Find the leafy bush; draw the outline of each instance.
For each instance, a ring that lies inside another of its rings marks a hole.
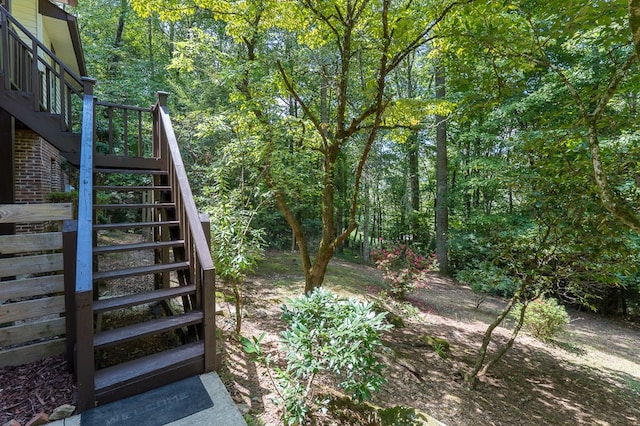
[[[438,267],[436,257],[434,253],[427,256],[416,253],[411,247],[403,244],[371,251],[371,257],[378,269],[383,272],[383,277],[389,286],[389,291],[393,297],[403,301],[407,293],[422,287],[426,284],[426,273],[432,271],[437,271]]]
[[[242,309],[241,294],[245,276],[250,272],[263,257],[264,249],[263,229],[254,229],[251,224],[255,211],[249,211],[234,205],[234,200],[219,196],[217,206],[210,210],[211,224],[210,230],[212,254],[216,270],[216,274],[232,288],[235,301],[236,333],[241,333],[242,317]]]
[[[518,283],[513,279],[503,270],[489,261],[484,261],[478,263],[472,267],[459,271],[456,275],[457,280],[467,284],[477,293],[495,295],[505,297],[512,297],[518,287]]]
[[[292,425],[304,423],[313,402],[313,384],[318,375],[328,373],[352,399],[361,402],[369,398],[386,381],[382,375],[383,366],[376,357],[381,345],[379,332],[390,327],[384,324],[384,314],[375,314],[372,309],[372,304],[362,302],[354,298],[347,299],[341,298],[322,288],[318,288],[307,296],[288,301],[290,306],[282,306],[282,317],[289,326],[281,335],[281,345],[286,357],[286,367],[282,369],[272,365],[270,357],[264,355],[259,345],[264,335],[257,339],[241,339],[245,351],[257,355],[271,370],[275,371],[275,386],[284,406],[283,420],[285,424]]]
[[[550,298],[540,298],[533,301],[526,306],[521,303],[516,304],[510,315],[514,318],[519,318],[522,310],[526,308],[523,326],[527,331],[537,338],[544,341],[552,341],[558,334],[564,330],[570,319],[563,305],[559,304],[556,299]]]

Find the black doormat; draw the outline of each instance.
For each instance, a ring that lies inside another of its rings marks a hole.
[[[160,426],[188,416],[213,406],[214,404],[199,377],[195,376],[187,379],[157,388],[147,392],[101,406],[81,414],[81,426]]]

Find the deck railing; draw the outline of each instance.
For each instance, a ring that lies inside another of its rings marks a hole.
[[[184,240],[185,261],[189,262],[189,282],[197,288],[194,303],[196,309],[201,308],[203,312],[202,328],[198,331],[199,337],[204,343],[204,371],[214,371],[218,366],[216,355],[215,306],[215,273],[209,247],[209,239],[203,228],[205,222],[198,214],[167,108],[167,94],[160,92],[158,102],[152,110],[153,125],[152,136],[152,155],[161,160],[162,169],[167,171],[167,184],[171,186],[175,204],[175,219],[179,222],[180,238]],[[95,148],[93,133],[96,106],[110,108],[144,114],[146,110],[96,103],[92,95],[91,80],[87,80],[85,91],[81,156],[77,240],[76,281],[75,295],[76,309],[76,332],[75,338],[77,343],[76,364],[77,386],[79,395],[78,408],[81,412],[92,407],[95,393],[94,384],[93,320],[92,235],[92,194],[93,156]],[[111,155],[119,153],[115,148]],[[145,155],[148,151],[136,151]],[[126,154],[127,150],[122,150],[122,154]]]
[[[153,122],[152,108],[127,106],[104,102],[96,102],[96,150],[98,154],[129,157],[152,158],[157,149],[152,146]]]
[[[196,285],[197,293],[196,305],[202,307],[204,318],[204,328],[202,337],[204,342],[205,371],[213,371],[216,367],[215,299],[215,277],[214,266],[208,243],[209,238],[205,235],[200,217],[196,207],[169,114],[167,106],[167,93],[160,92],[158,102],[154,108],[154,119],[156,134],[154,138],[160,141],[161,158],[166,159],[169,185],[173,188],[176,208],[176,218],[180,224],[180,228],[185,244],[185,256],[190,266],[191,283]]]
[[[78,117],[74,117],[74,102],[78,108],[82,100],[83,83],[81,77],[76,74],[10,14],[4,7],[0,6],[0,30],[2,34],[0,46],[0,73],[4,89],[33,94],[34,102],[34,111],[46,112],[60,116],[60,122],[61,130],[70,131],[79,131],[80,122]]]

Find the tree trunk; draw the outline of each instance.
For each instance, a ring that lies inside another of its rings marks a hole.
[[[640,0],[628,0],[629,20],[629,26],[632,34],[635,47],[636,54],[640,57]]]
[[[148,39],[149,47],[148,45],[149,65],[150,70],[152,76],[155,76],[155,64],[153,44],[153,20],[151,16],[148,19]]]
[[[596,118],[587,119],[589,147],[595,181],[599,190],[601,201],[604,207],[626,225],[640,235],[640,217],[630,208],[626,204],[626,202],[613,194],[609,186],[607,176],[601,156],[599,145],[597,123]]]
[[[370,191],[369,184],[369,177],[365,176],[363,189],[364,193],[364,205],[363,230],[362,263],[369,263],[370,251],[370,230],[371,222],[370,218],[371,212]]]
[[[237,335],[241,335],[242,321],[242,301],[241,297],[240,286],[242,283],[234,279],[232,283],[232,287],[234,295],[235,305],[235,313],[236,325],[235,330]]]
[[[488,346],[491,341],[493,331],[502,323],[513,307],[520,294],[520,290],[512,297],[507,305],[494,321],[490,324],[485,332],[481,346],[478,351],[478,353],[474,367],[472,371],[465,375],[465,380],[470,388],[474,388],[477,382],[478,374],[482,369],[487,353]]]
[[[120,13],[116,30],[113,46],[116,49],[117,49],[121,46],[126,18],[128,10],[128,0],[121,0],[120,9]],[[119,62],[120,57],[117,51],[113,54],[112,62]]]
[[[502,359],[502,358],[512,347],[524,323],[525,316],[529,301],[522,308],[519,315],[517,324],[515,326],[511,336],[509,340],[491,360],[484,365],[477,375],[480,377],[485,376],[490,368]]]
[[[420,211],[420,197],[419,174],[419,143],[418,132],[413,132],[409,138],[409,153],[408,158],[410,186],[411,192],[411,231],[413,234],[414,238],[417,238],[421,231],[419,227],[418,215]]]
[[[446,117],[438,115],[436,115],[436,144],[437,146],[436,173],[436,254],[441,274],[448,274],[449,270],[448,265],[448,169],[447,146],[447,138]],[[445,71],[441,65],[437,63],[435,71],[435,82],[436,86],[435,90],[436,100],[444,100],[445,96]]]

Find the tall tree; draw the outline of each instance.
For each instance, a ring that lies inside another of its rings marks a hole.
[[[242,2],[225,2],[209,0],[195,0],[191,3],[171,0],[134,1],[133,5],[140,11],[148,13],[153,10],[170,15],[176,7],[182,10],[190,5],[211,10],[217,18],[225,22],[227,33],[235,39],[242,51],[235,59],[242,69],[235,83],[242,104],[237,107],[252,113],[261,131],[263,145],[260,149],[264,181],[273,193],[276,203],[293,231],[299,248],[305,276],[305,292],[322,285],[327,267],[336,249],[355,230],[360,188],[365,164],[390,110],[402,108],[388,84],[388,77],[410,54],[435,38],[434,30],[460,2],[418,1],[399,1],[337,0],[321,2],[306,0],[284,2],[268,1]],[[299,152],[317,159],[312,162],[320,179],[321,219],[322,227],[320,240],[313,256],[303,225],[293,213],[290,172],[281,168],[284,159],[292,160],[287,145],[285,151],[279,142],[283,133],[290,133],[283,121],[281,102],[272,96],[274,89],[294,99],[304,115],[297,123],[305,130]],[[341,154],[350,147],[359,156],[352,162],[353,180],[350,186],[349,212],[345,227],[336,228],[336,167]],[[323,122],[319,82],[330,81],[331,103],[327,106],[328,122]],[[364,75],[366,84],[363,89],[359,83],[359,75]],[[329,72],[327,79],[323,78],[324,72]]]
[[[633,40],[635,45],[636,55],[640,56],[640,0],[629,0],[628,4],[629,18],[629,25],[632,35]]]
[[[620,89],[633,77],[638,61],[631,34],[625,22],[631,13],[630,23],[633,27],[635,10],[633,0],[626,8],[624,2],[600,0],[586,3],[577,0],[544,2],[538,1],[514,1],[506,9],[487,4],[494,15],[491,22],[480,23],[483,29],[477,40],[492,54],[495,64],[507,60],[523,69],[531,68],[526,63],[532,64],[539,70],[544,70],[543,81],[554,86],[555,94],[545,93],[550,102],[562,102],[569,114],[566,119],[573,120],[574,129],[579,128],[591,160],[591,176],[597,188],[603,207],[636,233],[640,233],[640,213],[627,194],[620,193],[618,179],[629,179],[615,172],[615,164],[609,164],[602,154],[602,146],[620,137],[621,126],[611,126],[611,116],[616,114],[620,100]],[[498,24],[503,24],[510,34],[494,31]],[[541,8],[553,12],[540,14]]]
[[[526,300],[545,292],[590,306],[610,289],[625,286],[625,276],[635,279],[638,270],[633,263],[634,238],[621,223],[635,230],[639,201],[636,181],[638,150],[637,116],[633,108],[638,86],[636,57],[626,23],[626,2],[592,1],[512,1],[505,5],[492,2],[475,3],[470,11],[453,24],[468,31],[447,41],[454,44],[450,58],[461,64],[454,85],[465,93],[460,104],[470,114],[457,120],[467,142],[466,153],[485,157],[482,162],[469,158],[470,171],[481,176],[503,164],[499,182],[509,187],[496,192],[517,215],[489,216],[491,222],[484,231],[492,245],[490,257],[494,265],[499,265],[520,283],[512,300]],[[486,331],[476,365],[467,378],[474,384],[478,374],[484,374],[493,361],[483,365],[492,333],[510,309],[510,305]],[[474,198],[491,200],[491,193],[482,194],[484,183],[474,183]],[[469,236],[478,255],[485,241],[478,241],[477,226]],[[503,161],[508,161],[516,176],[509,176]],[[474,225],[480,221],[469,217]]]
[[[158,90],[167,90],[169,86],[166,70],[170,60],[169,38],[165,31],[166,26],[157,19],[142,19],[132,11],[129,0],[83,0],[72,10],[78,19],[90,76],[97,79],[96,93],[99,98],[136,105],[146,105],[150,103]]]
[[[448,233],[449,229],[448,216],[448,166],[447,143],[447,118],[437,113],[436,118],[436,143],[437,147],[436,152],[436,222],[436,255],[438,260],[440,272],[447,275],[449,271],[448,260]],[[435,94],[437,100],[445,100],[445,71],[442,65],[437,63],[435,69]]]

